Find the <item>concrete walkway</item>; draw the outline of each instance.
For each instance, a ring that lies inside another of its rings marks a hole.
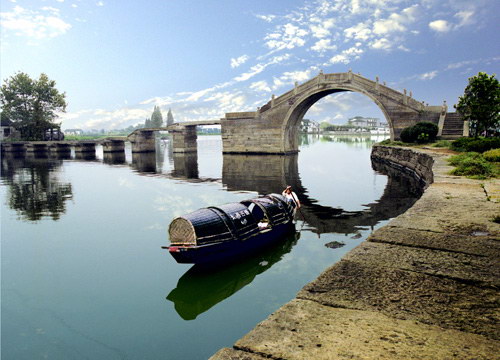
[[[498,179],[485,181],[473,180],[446,175],[451,169],[445,160],[448,155],[445,151],[420,149],[434,157],[434,182],[412,208],[372,234],[367,240],[301,290],[296,298],[283,306],[234,344],[233,348],[223,348],[213,356],[212,360],[233,359],[487,359],[500,359],[499,293],[500,283],[500,224],[492,221],[495,216],[500,216],[500,183]]]

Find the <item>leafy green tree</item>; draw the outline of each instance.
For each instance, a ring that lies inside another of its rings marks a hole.
[[[459,97],[459,102],[455,107],[458,112],[462,115],[464,119],[469,121],[470,133],[472,136],[476,137],[483,133],[487,136],[494,134],[500,127],[500,84],[494,74],[490,76],[483,72],[479,72],[478,75],[469,78],[469,83],[465,89],[463,96]]]
[[[174,117],[173,117],[171,109],[169,108],[167,115],[167,123],[166,121],[167,126],[172,125],[174,122]]]
[[[155,106],[151,118],[151,126],[149,127],[158,128],[162,127],[163,123],[163,119],[160,108],[159,106]]]
[[[149,128],[153,127],[151,125],[151,121],[150,119],[146,119],[145,122],[144,128]]]
[[[1,88],[0,101],[2,112],[2,116],[10,120],[15,128],[19,131],[23,140],[43,140],[45,131],[52,128],[60,128],[60,123],[54,122],[58,117],[58,112],[65,112],[66,106],[65,93],[61,93],[55,88],[56,82],[49,79],[47,75],[42,73],[38,80],[32,79],[25,73],[19,72],[7,79],[5,81]]]

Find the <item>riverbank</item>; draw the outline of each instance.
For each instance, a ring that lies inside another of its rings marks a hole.
[[[500,225],[492,220],[500,214],[500,180],[474,180],[448,175],[451,168],[445,160],[449,155],[446,150],[432,149],[413,150],[379,146],[375,151],[385,160],[411,169],[416,176],[432,176],[433,182],[413,207],[370,235],[368,239],[302,289],[294,299],[280,308],[234,344],[233,348],[220,349],[211,359],[390,359],[499,359],[500,349],[499,311],[500,265]]]

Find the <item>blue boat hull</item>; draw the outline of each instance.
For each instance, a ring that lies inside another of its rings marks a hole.
[[[279,241],[287,234],[295,230],[295,227],[291,220],[287,223],[274,226],[273,228],[256,234],[244,240],[232,240],[198,246],[173,246],[165,247],[178,263],[201,264],[207,264],[230,261],[246,256],[252,255],[266,247]]]

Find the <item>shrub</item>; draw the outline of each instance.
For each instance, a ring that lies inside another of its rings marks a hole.
[[[450,164],[456,166],[456,168],[450,172],[452,175],[465,176],[479,179],[483,179],[494,176],[494,170],[492,165],[486,161],[482,155],[478,153],[471,152],[453,156],[448,160]]]
[[[451,146],[452,149],[457,151],[474,152],[484,152],[493,149],[500,148],[500,137],[495,137],[493,138],[460,138],[454,141]]]
[[[453,141],[450,148],[456,151],[467,151],[468,145],[471,141],[474,141],[474,138],[467,137],[463,137]]]
[[[404,129],[403,129],[400,135],[401,142],[402,141],[408,143],[413,142],[413,140],[412,127],[408,127]]]
[[[414,130],[417,134],[417,139],[418,141],[418,135],[425,134],[428,135],[428,141],[435,141],[438,131],[438,127],[436,124],[429,122],[420,122],[413,126]]]
[[[481,153],[487,151],[491,149],[500,148],[500,138],[481,138],[483,139],[478,139],[469,143],[468,151],[481,152]]]
[[[498,149],[493,149],[485,152],[484,151],[483,156],[487,161],[492,162],[500,162],[500,148],[496,148]]]
[[[438,126],[433,123],[427,122],[421,122],[406,128],[401,132],[400,137],[402,141],[410,143],[415,142],[422,143],[435,141],[438,131]]]

